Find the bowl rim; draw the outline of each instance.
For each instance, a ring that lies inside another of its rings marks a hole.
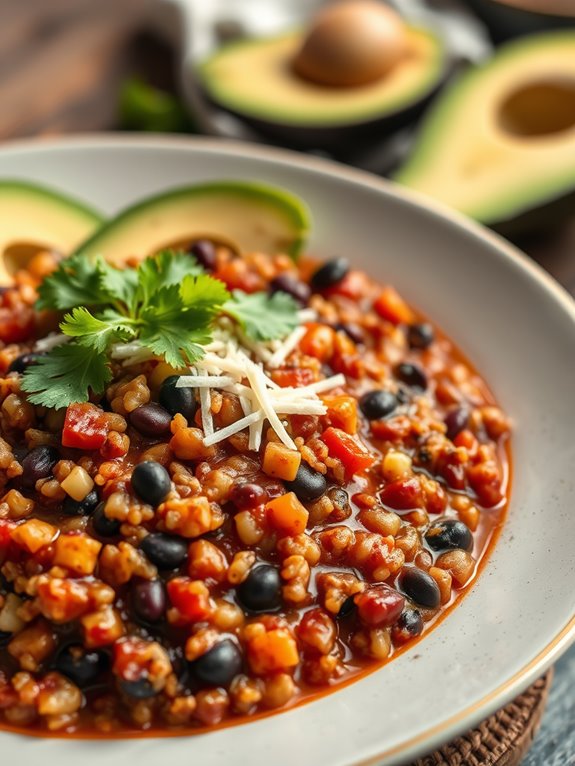
[[[23,151],[27,153],[53,150],[145,147],[151,151],[166,149],[204,149],[209,152],[266,160],[281,165],[289,165],[346,180],[399,199],[411,207],[447,222],[452,226],[486,243],[517,270],[524,272],[558,303],[572,322],[575,333],[575,299],[549,273],[514,245],[482,225],[430,198],[371,173],[330,160],[272,146],[203,136],[182,136],[161,133],[150,135],[128,132],[124,133],[90,133],[9,140],[0,145],[0,157]],[[465,728],[475,725],[514,698],[544,673],[575,640],[575,609],[573,615],[559,632],[551,638],[543,649],[510,677],[480,699],[439,723],[426,729],[410,739],[361,760],[354,760],[353,766],[374,766],[384,759],[405,756],[414,757],[421,752],[424,744],[436,747],[451,737],[460,734]]]

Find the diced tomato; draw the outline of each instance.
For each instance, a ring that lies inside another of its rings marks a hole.
[[[386,627],[391,625],[396,622],[404,608],[405,600],[396,590],[385,584],[381,584],[372,587],[355,596],[354,600],[358,610],[358,614],[361,620],[367,625],[371,627]]]
[[[23,307],[16,309],[11,309],[0,306],[0,341],[7,343],[17,343],[25,341],[32,337],[35,329],[34,318],[34,313],[32,309],[28,307]]]
[[[350,270],[342,280],[333,287],[323,291],[324,296],[329,297],[333,295],[340,295],[354,299],[358,299],[366,294],[367,280],[365,273],[358,271]]]
[[[419,480],[415,477],[395,480],[386,485],[379,493],[380,500],[387,506],[395,510],[410,510],[422,507],[423,497]]]
[[[104,411],[93,405],[88,403],[79,403],[68,406],[66,414],[62,436],[62,446],[88,450],[99,449],[105,443],[108,432]]]
[[[4,519],[0,519],[0,552],[4,549],[10,544],[11,540],[11,532],[16,526],[15,522]]]
[[[211,601],[208,589],[202,581],[194,580],[184,577],[175,577],[167,583],[167,590],[172,604],[184,619],[191,622],[198,622],[207,619],[213,610],[213,605]]]
[[[375,457],[369,453],[365,447],[355,439],[339,428],[330,427],[323,432],[321,438],[327,446],[331,456],[341,460],[349,476],[353,475],[358,472],[367,469],[373,465],[375,461]]]
[[[291,369],[284,369],[274,370],[271,375],[273,381],[283,388],[288,387],[302,387],[310,384],[316,381],[316,375],[312,369],[308,368],[293,368]]]
[[[213,275],[217,279],[222,280],[229,290],[239,289],[247,293],[253,293],[264,289],[265,285],[262,277],[247,264],[243,259],[237,258],[222,264]]]
[[[325,396],[321,398],[327,408],[327,413],[325,417],[327,424],[341,429],[349,434],[355,434],[357,431],[358,420],[357,411],[357,399],[348,395],[339,395],[337,396]]]
[[[375,301],[373,307],[377,314],[383,318],[394,324],[406,323],[407,324],[411,323],[415,320],[415,316],[412,310],[399,294],[393,287],[385,287]]]

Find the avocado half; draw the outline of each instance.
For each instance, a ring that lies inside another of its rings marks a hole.
[[[522,39],[506,45],[487,63],[463,75],[441,96],[425,119],[419,136],[408,160],[395,175],[395,180],[413,189],[428,195],[509,236],[515,236],[545,227],[564,206],[566,197],[575,191],[575,31],[558,31]]]
[[[338,148],[356,138],[373,134],[388,134],[412,121],[421,111],[442,83],[447,70],[445,49],[441,40],[429,30],[407,26],[408,55],[379,80],[365,85],[342,88],[315,84],[295,75],[291,63],[303,39],[303,31],[297,31],[275,37],[244,40],[222,47],[198,68],[198,77],[202,92],[212,104],[242,119],[261,133],[290,145],[312,148]]]
[[[575,12],[573,8],[572,0],[538,0],[538,2],[513,0],[468,0],[469,4],[480,18],[484,21],[494,42],[498,44],[509,39],[554,29],[575,26]]]
[[[24,268],[30,259],[41,250],[51,250],[67,255],[82,241],[102,223],[102,217],[92,209],[69,197],[42,186],[16,180],[0,180],[0,285],[8,286],[14,283],[14,274],[20,269]]]
[[[146,199],[122,211],[79,246],[77,253],[88,256],[100,254],[110,262],[122,267],[130,256],[145,257],[167,248],[185,247],[198,239],[207,239],[226,244],[238,252],[258,251],[270,253],[289,253],[293,258],[297,256],[306,240],[310,225],[310,217],[306,206],[295,196],[281,189],[260,184],[230,180],[179,188]]]

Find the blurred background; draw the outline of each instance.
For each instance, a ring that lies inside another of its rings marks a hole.
[[[100,131],[136,131],[209,135],[278,145],[329,158],[380,174],[443,202],[499,232],[519,245],[573,294],[575,290],[575,0],[353,0],[341,4],[305,0],[0,0],[0,140]],[[559,663],[546,718],[524,766],[567,766],[575,764],[575,650]]]

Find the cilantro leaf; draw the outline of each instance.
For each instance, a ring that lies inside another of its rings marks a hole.
[[[210,343],[211,331],[210,325],[213,313],[208,306],[202,305],[192,308],[186,308],[181,300],[179,285],[172,285],[157,292],[154,298],[154,305],[147,307],[141,315],[139,333],[140,342],[153,353],[164,357],[166,362],[172,366],[177,367],[192,363],[202,357],[204,352],[200,344]]]
[[[58,408],[74,403],[88,401],[90,389],[98,394],[103,393],[107,384],[113,376],[105,358],[96,348],[72,342],[55,348],[47,355],[39,358],[36,363],[24,371],[21,388],[28,393],[28,400],[34,404]]]
[[[203,269],[191,255],[180,251],[165,250],[143,260],[139,265],[137,271],[138,291],[137,298],[144,308],[150,304],[152,298],[162,288],[180,284],[189,275],[199,275],[204,273]]]
[[[100,271],[100,282],[103,289],[112,297],[123,304],[130,309],[134,303],[137,292],[138,284],[138,279],[137,270],[130,268],[121,269],[113,266],[108,263],[99,255],[98,260]]]
[[[225,303],[222,310],[238,322],[241,328],[250,339],[260,341],[279,339],[286,336],[299,325],[298,304],[291,296],[283,292],[277,292],[270,296],[263,292],[248,294],[238,290],[233,290],[233,299]]]
[[[66,310],[81,305],[95,305],[105,303],[110,300],[110,295],[101,285],[101,265],[98,259],[92,259],[78,255],[74,255],[62,261],[56,270],[45,278],[38,290],[39,298],[35,307],[40,310],[49,309]]]
[[[64,319],[60,326],[61,331],[68,336],[76,338],[78,343],[91,347],[101,353],[105,352],[111,342],[134,335],[135,331],[131,323],[120,314],[110,309],[95,317],[87,308],[77,307],[70,313],[65,315]]]
[[[180,298],[185,308],[204,309],[212,314],[219,313],[222,307],[230,298],[230,294],[223,282],[206,274],[202,274],[197,276],[189,275],[183,279],[179,288],[179,292]]]

